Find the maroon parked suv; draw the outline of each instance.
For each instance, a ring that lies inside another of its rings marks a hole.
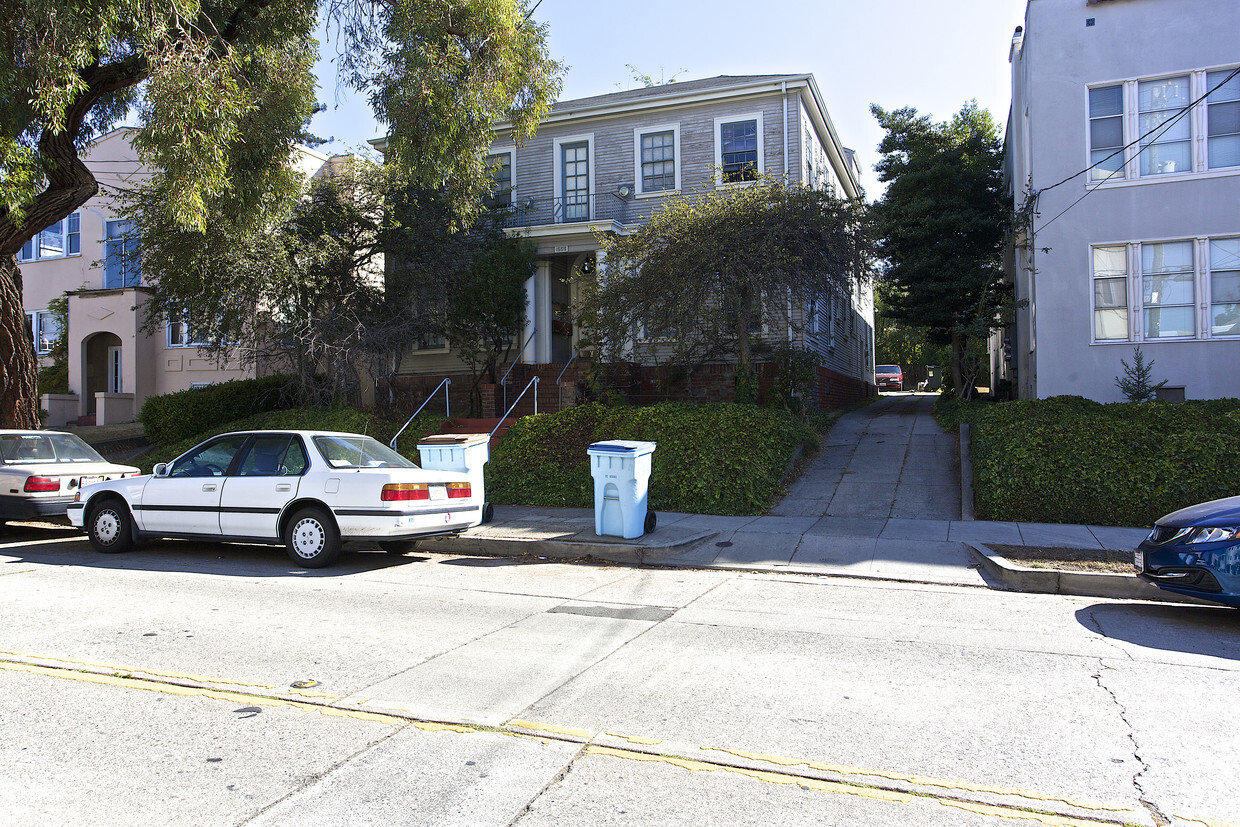
[[[881,390],[891,390],[902,391],[904,388],[903,373],[900,365],[877,365],[875,368],[876,386]]]

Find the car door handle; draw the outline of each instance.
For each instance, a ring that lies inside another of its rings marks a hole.
[[[291,485],[286,483],[282,484],[277,484],[276,490],[282,492],[286,492],[291,490]]]
[[[202,490],[208,492],[215,491],[217,487],[216,484],[205,484],[202,486]]]

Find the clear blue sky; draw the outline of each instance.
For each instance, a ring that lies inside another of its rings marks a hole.
[[[868,110],[872,102],[888,109],[910,106],[945,121],[971,98],[992,112],[1002,129],[1010,102],[1009,47],[1014,28],[1023,22],[1025,0],[772,0],[758,3],[634,0],[619,3],[543,0],[533,16],[548,25],[551,56],[568,66],[561,96],[564,100],[638,87],[627,64],[650,76],[687,80],[721,75],[813,73],[843,143],[857,151],[864,170],[863,184],[872,197],[881,190],[872,169],[882,132]],[[352,96],[337,100],[333,68],[334,43],[322,43],[319,97],[329,108],[310,125],[316,134],[337,139],[322,151],[346,152],[381,133],[364,101]]]

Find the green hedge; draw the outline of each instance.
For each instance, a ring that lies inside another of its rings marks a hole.
[[[976,512],[979,519],[1137,526],[1151,525],[1159,516],[1195,503],[1240,494],[1240,399],[1194,400],[1173,404],[1159,402],[1102,404],[1076,396],[987,405],[970,411]]]
[[[590,443],[608,439],[646,440],[658,443],[653,459],[648,501],[650,509],[709,514],[747,515],[764,513],[774,501],[782,477],[798,445],[817,446],[817,434],[786,412],[736,404],[665,403],[647,407],[610,407],[592,404],[519,420],[496,449],[486,471],[487,498],[496,503],[544,506],[593,507],[593,484],[586,451]]]
[[[139,463],[144,472],[150,472],[155,463],[170,461],[209,437],[225,432],[267,429],[278,430],[325,430],[367,434],[387,445],[404,423],[344,406],[327,408],[304,408],[265,412],[208,429],[189,438],[160,448],[148,455]],[[401,454],[416,462],[419,458],[415,443],[429,433],[437,433],[444,422],[442,416],[424,415],[415,419],[401,435],[397,446]]]
[[[292,403],[290,378],[282,374],[254,379],[230,381],[201,388],[148,397],[138,415],[147,437],[154,445],[165,446],[180,442],[221,426],[258,413],[291,407]]]

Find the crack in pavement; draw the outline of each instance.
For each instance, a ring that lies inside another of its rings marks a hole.
[[[1107,686],[1103,680],[1103,672],[1113,670],[1100,659],[1098,663],[1098,669],[1092,676],[1098,686],[1111,700],[1117,709],[1120,719],[1125,725],[1127,737],[1132,745],[1132,754],[1140,769],[1132,776],[1132,785],[1137,794],[1137,800],[1149,813],[1157,827],[1164,827],[1171,824],[1170,820],[1161,810],[1155,802],[1148,798],[1141,779],[1151,768],[1148,762],[1142,757],[1140,745],[1136,737],[1135,728],[1129,719],[1126,707],[1119,699],[1114,690]]]

